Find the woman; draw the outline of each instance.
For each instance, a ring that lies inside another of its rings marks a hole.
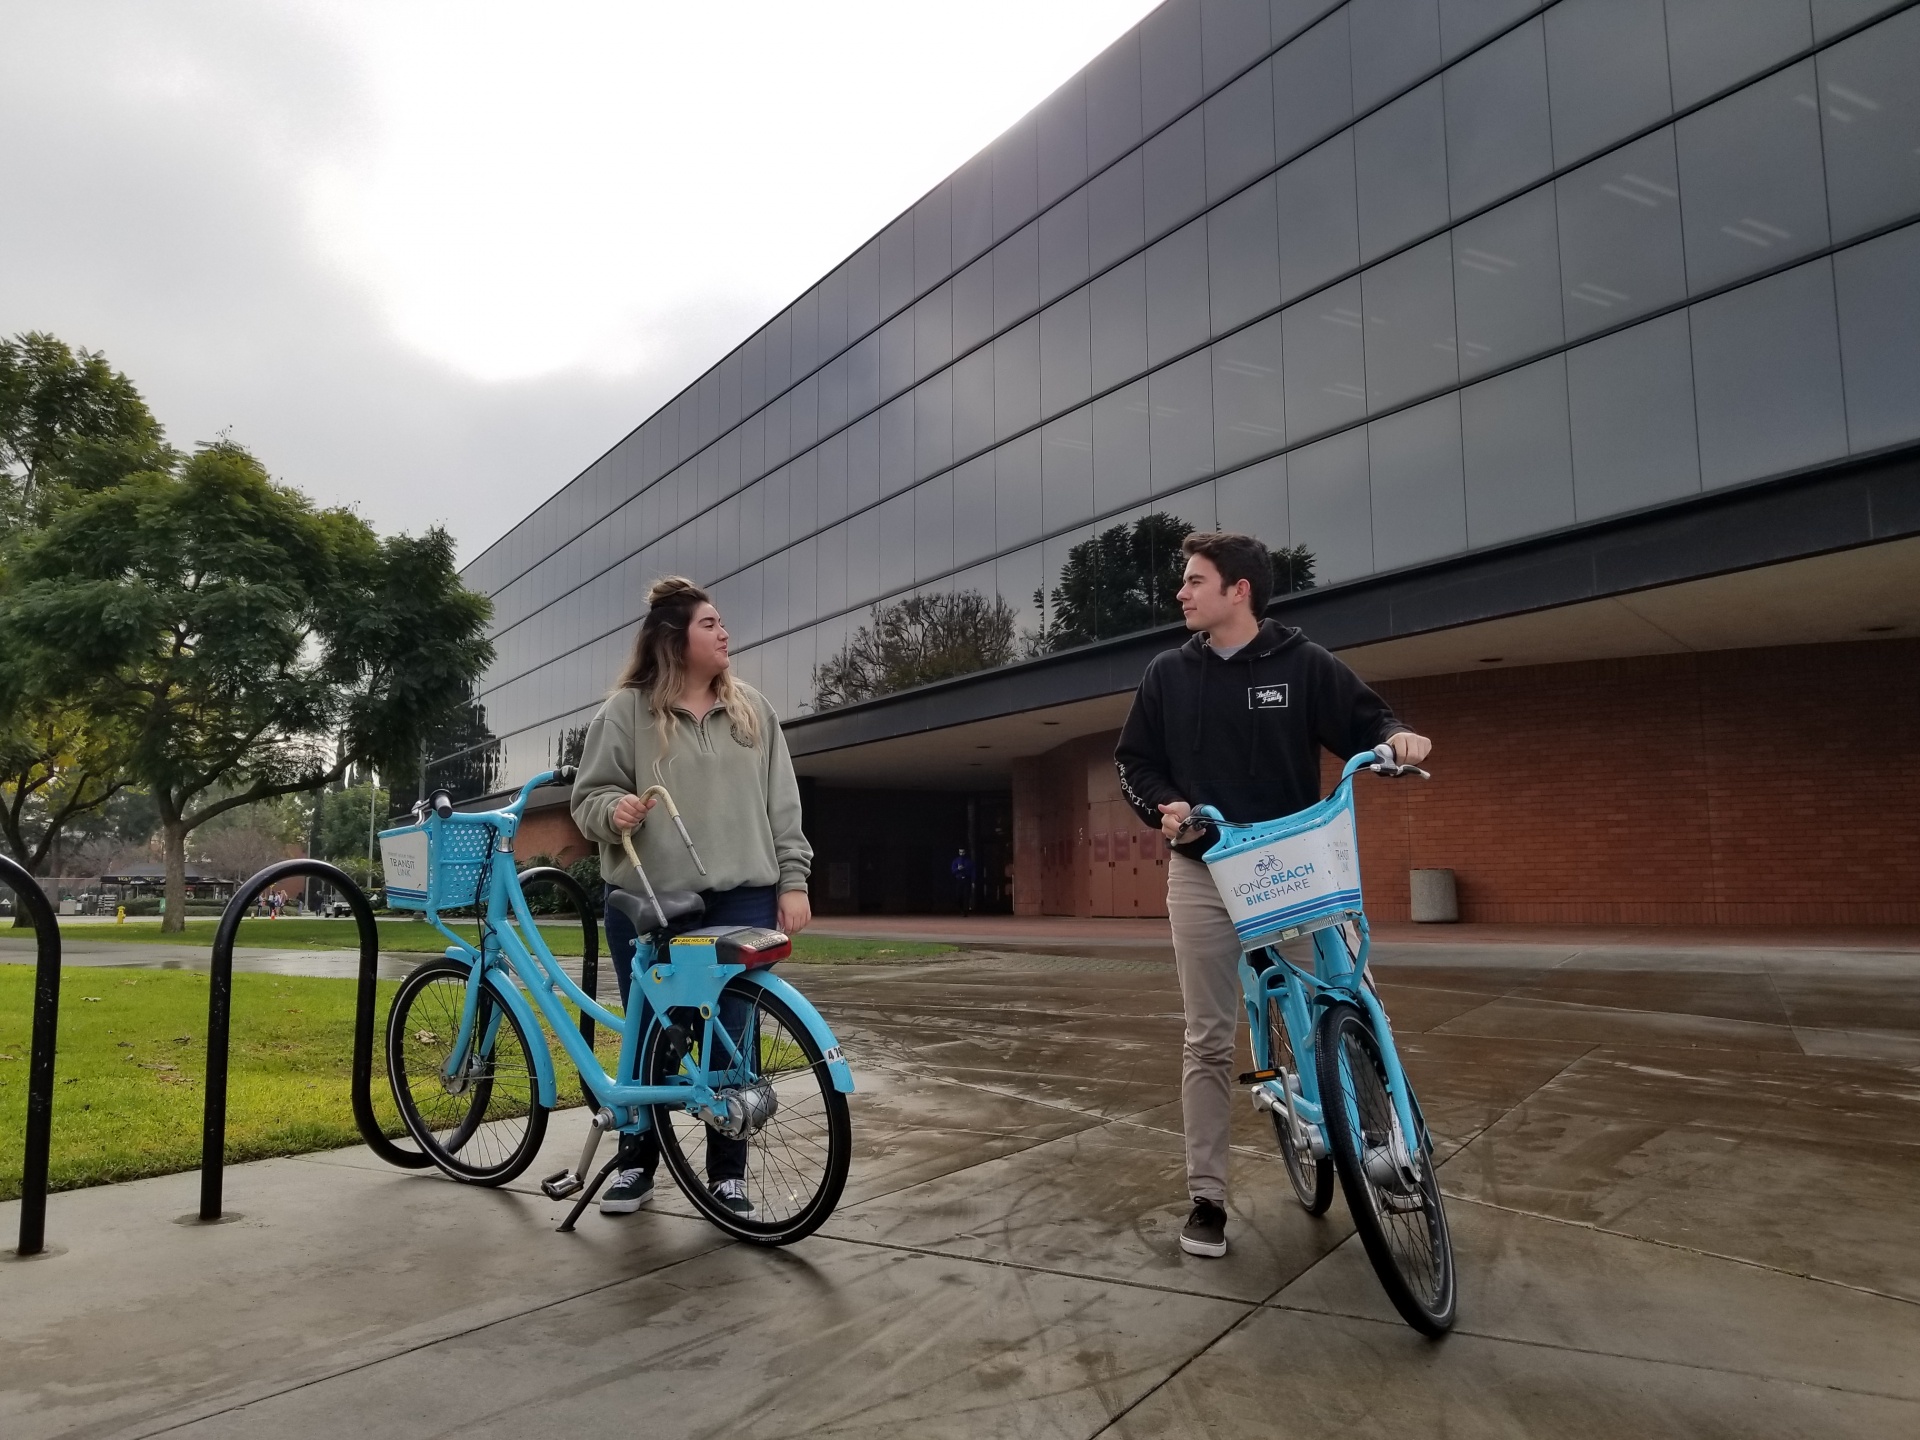
[[[777,717],[766,698],[733,677],[729,667],[728,634],[709,595],[686,578],[670,577],[654,583],[630,661],[586,733],[570,810],[582,833],[599,844],[602,874],[609,886],[645,893],[619,839],[628,831],[656,890],[700,890],[706,906],[703,918],[685,925],[758,925],[797,934],[811,919],[807,887],[813,853],[803,833],[797,782]],[[605,1214],[633,1213],[651,1198],[658,1139],[650,1133],[622,1138],[621,1169],[600,1203]],[[738,1213],[752,1213],[744,1182],[747,1144],[708,1132],[708,1181],[715,1195]],[[609,905],[604,920],[623,1005],[628,1003],[636,933],[627,918]],[[669,789],[708,870],[702,876],[671,823],[646,824],[656,800],[638,794],[655,783]],[[722,1003],[722,1022],[736,1035],[745,1033],[749,1004],[729,995]]]

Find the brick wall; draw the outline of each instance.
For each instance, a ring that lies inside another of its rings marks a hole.
[[[526,812],[516,833],[514,850],[517,862],[523,866],[535,855],[550,856],[564,867],[594,852],[595,847],[578,831],[566,805],[550,805]]]

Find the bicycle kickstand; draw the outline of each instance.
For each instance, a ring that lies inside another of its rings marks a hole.
[[[620,1165],[623,1157],[618,1152],[600,1169],[558,1228],[558,1233],[569,1233],[573,1231],[577,1221],[592,1202],[601,1186]]]

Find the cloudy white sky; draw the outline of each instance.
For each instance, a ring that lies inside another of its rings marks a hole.
[[[0,0],[0,334],[40,329],[106,354],[136,380],[177,445],[229,431],[280,475],[324,502],[351,504],[384,531],[447,524],[468,559],[1151,9],[1153,0],[570,0],[566,3]]]

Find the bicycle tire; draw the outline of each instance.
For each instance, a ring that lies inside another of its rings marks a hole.
[[[1272,1110],[1269,1114],[1287,1174],[1298,1201],[1311,1216],[1323,1215],[1332,1202],[1335,1170],[1330,1158],[1315,1159],[1310,1152],[1302,1155],[1295,1144],[1284,1111]],[[1269,1035],[1268,1067],[1298,1073],[1300,1063],[1293,1049],[1279,999],[1270,995],[1267,1003]]]
[[[475,1026],[484,1032],[496,1007],[501,1019],[490,1055],[470,1055],[467,1074],[457,1086],[444,1080],[444,1065],[458,1034],[470,970],[464,962],[438,958],[420,965],[400,984],[389,1013],[386,1038],[388,1077],[397,1107],[410,1135],[439,1170],[464,1183],[498,1187],[521,1175],[541,1149],[548,1113],[540,1103],[527,1037],[513,1011],[484,988]]]
[[[1354,1223],[1378,1278],[1397,1311],[1410,1326],[1431,1337],[1441,1337],[1453,1327],[1457,1298],[1453,1250],[1429,1140],[1423,1130],[1416,1143],[1420,1162],[1418,1184],[1409,1185],[1393,1162],[1390,1141],[1395,1128],[1379,1043],[1366,1016],[1356,1006],[1342,1001],[1329,1007],[1315,1029],[1316,1062],[1329,1144]]]
[[[777,996],[736,978],[722,991],[749,1000],[755,1009],[746,1033],[755,1037],[763,1074],[778,1095],[778,1107],[760,1130],[747,1137],[746,1187],[756,1209],[752,1217],[737,1214],[713,1194],[688,1151],[712,1132],[703,1120],[678,1105],[650,1106],[651,1122],[666,1164],[690,1202],[712,1223],[734,1237],[760,1245],[786,1245],[810,1235],[832,1212],[844,1188],[851,1159],[851,1124],[846,1096],[833,1088],[823,1053],[810,1032]],[[642,1070],[649,1084],[664,1084],[694,1062],[677,1060],[669,1072],[666,1028],[656,1025],[648,1039]],[[781,1069],[768,1071],[765,1058],[771,1054],[788,1060]]]

